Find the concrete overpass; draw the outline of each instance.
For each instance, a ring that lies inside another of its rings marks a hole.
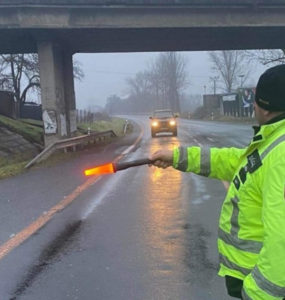
[[[285,0],[279,0],[131,0],[114,0],[110,1],[96,0],[0,0],[0,53],[20,53],[38,52],[40,60],[40,69],[42,92],[42,99],[46,128],[46,145],[65,136],[70,136],[76,130],[75,115],[75,102],[72,66],[72,54],[80,52],[120,52],[153,51],[203,50],[236,49],[277,48],[285,48],[285,42],[282,38],[285,34]]]

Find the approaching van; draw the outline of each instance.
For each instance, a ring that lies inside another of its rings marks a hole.
[[[172,136],[177,136],[177,119],[176,121],[177,116],[170,110],[155,110],[150,118],[151,120],[151,137],[155,137],[157,133],[166,132],[170,132],[174,135]]]

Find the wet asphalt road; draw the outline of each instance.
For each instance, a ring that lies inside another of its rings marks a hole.
[[[233,299],[226,295],[223,280],[216,275],[218,267],[218,256],[216,248],[217,226],[220,208],[226,192],[224,185],[219,181],[179,172],[173,169],[162,170],[152,167],[142,166],[102,177],[81,194],[66,208],[57,214],[42,228],[0,260],[0,299],[21,299],[25,300],[52,299],[122,299],[163,300],[167,299],[220,300]],[[110,161],[128,148],[135,140],[143,129],[142,141],[123,159],[130,160],[144,157],[161,147],[171,148],[181,145],[233,146],[242,147],[248,143],[252,135],[251,126],[221,123],[180,120],[178,138],[165,135],[151,139],[147,117],[136,117],[137,127],[133,134],[120,141],[80,153],[76,159],[50,168],[38,168],[19,176],[0,181],[0,190],[1,218],[0,239],[1,245],[24,228],[86,181],[81,172],[85,167],[102,162]]]

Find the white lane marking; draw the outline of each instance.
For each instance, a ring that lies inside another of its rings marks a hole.
[[[86,220],[102,202],[103,200],[107,195],[107,194],[111,192],[117,184],[117,183],[120,178],[120,176],[111,174],[112,175],[105,175],[108,176],[112,176],[106,183],[105,181],[103,188],[100,189],[99,195],[96,195],[88,204],[88,205],[82,213],[81,220]],[[101,175],[100,180],[102,177]]]
[[[118,189],[121,188],[119,181],[123,178],[124,174],[122,173],[117,172],[116,174],[104,175],[105,176],[110,176],[103,186],[100,187],[100,191],[98,195],[91,200],[83,213],[81,217],[81,220],[86,220],[96,209],[103,201],[107,196],[108,194],[113,192],[113,191]],[[129,153],[131,151],[134,146],[130,146],[127,150],[129,149]],[[135,158],[141,154],[137,153],[133,156],[135,156]],[[123,155],[125,151],[127,155],[128,153],[126,150],[122,153]],[[102,177],[104,176],[100,176],[100,180]]]
[[[129,153],[133,150],[135,146],[133,145],[130,146],[122,152],[122,155],[125,155]]]
[[[207,137],[207,139],[211,142],[215,142],[214,139],[210,138],[212,137]]]
[[[119,181],[122,177],[123,174],[116,173],[116,175],[114,174],[106,175],[111,177],[110,178],[110,179],[105,182],[104,187],[100,189],[101,192],[92,201],[88,203],[88,205],[81,218],[83,220],[87,219],[89,215],[93,213],[96,208],[100,205],[105,197],[111,192],[115,189],[116,191],[116,185],[117,187]],[[134,144],[130,146],[119,155],[118,158],[122,158],[121,157],[126,155],[131,152],[142,138],[144,133],[144,131],[142,127],[141,128],[141,133],[134,143]],[[102,179],[102,176],[100,176],[99,179]],[[115,161],[117,160],[116,158]]]

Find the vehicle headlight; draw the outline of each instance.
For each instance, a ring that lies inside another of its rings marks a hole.
[[[152,126],[154,127],[158,126],[158,122],[156,121],[152,121]]]
[[[176,125],[176,121],[174,120],[172,120],[169,122],[171,126],[172,126]]]

